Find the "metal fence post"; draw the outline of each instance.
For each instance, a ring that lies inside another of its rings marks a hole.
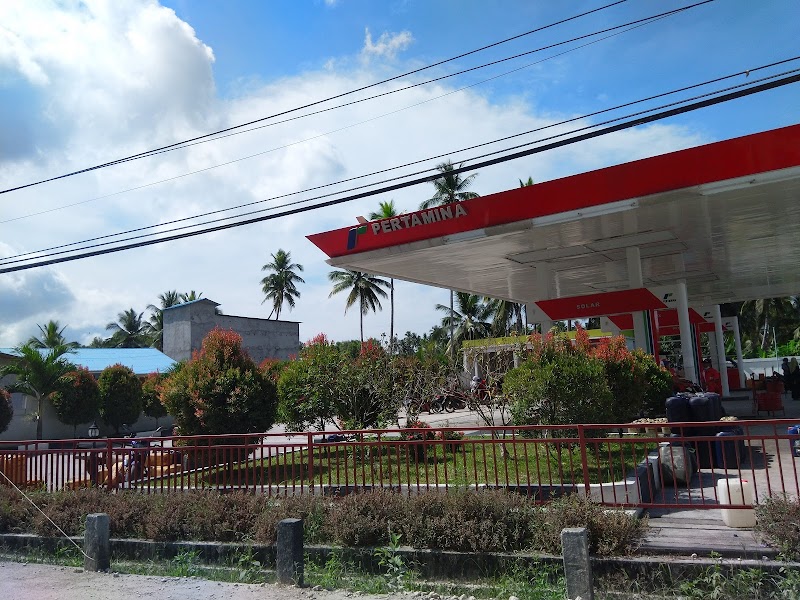
[[[313,495],[314,491],[314,472],[313,467],[314,463],[313,456],[314,447],[313,438],[313,433],[309,431],[307,434],[308,456],[308,468],[309,488]]]
[[[112,489],[112,467],[114,463],[112,452],[112,442],[111,438],[106,438],[106,485],[108,490],[111,491]]]
[[[590,482],[588,464],[588,460],[586,448],[586,442],[584,428],[583,424],[578,424],[578,434],[582,468],[585,491],[588,500],[590,497]]]

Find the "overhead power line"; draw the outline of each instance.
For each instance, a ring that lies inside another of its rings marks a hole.
[[[156,224],[104,235],[7,257],[0,259],[0,265],[24,262],[32,259],[27,257],[46,253],[50,256],[76,251],[63,249],[155,229],[277,200],[316,191],[382,174],[510,140],[624,108],[744,75],[748,77],[757,72],[780,65],[800,60],[800,56],[790,58],[737,72],[611,107],[489,141],[372,172],[232,207],[211,211]],[[696,96],[596,123],[577,129],[469,159],[474,160],[513,150],[587,130],[604,126],[618,121],[727,92],[785,76],[800,71],[796,69],[758,79],[749,79],[745,83],[720,89]],[[96,244],[83,248],[92,248],[155,235],[177,231],[257,214],[375,186],[386,182],[421,174],[432,170],[426,169],[379,182],[321,195],[310,199],[304,199],[209,221],[181,226],[164,231]]]
[[[683,106],[641,117],[551,143],[485,160],[466,166],[455,167],[451,173],[458,174],[471,171],[565,146],[696,110],[794,83],[800,81],[800,74],[792,75]],[[78,254],[42,260],[24,265],[0,268],[0,273],[14,272],[44,266],[66,262],[148,246],[224,230],[314,210],[430,182],[440,177],[440,174],[432,174],[407,181],[384,186],[378,189],[357,193],[307,206],[294,208],[275,214],[256,217],[233,223],[222,224],[202,229],[154,239],[140,241],[120,246],[89,251]]]
[[[104,168],[180,148],[197,141],[210,138],[294,112],[315,106],[387,83],[459,59],[531,34],[539,32],[621,4],[628,0],[616,0],[618,1],[549,24],[441,61],[399,75],[326,98],[309,103],[244,123],[185,140],[82,169],[56,176],[17,186],[0,191],[0,195]],[[703,0],[694,4],[679,8],[660,15],[675,14],[716,1],[714,0]],[[646,18],[651,20],[656,16]]]
[[[342,108],[398,92],[407,90],[462,74],[471,71],[537,52],[605,33],[609,35],[546,57],[542,59],[448,92],[412,105],[373,117],[307,138],[199,169],[152,182],[36,212],[0,220],[0,224],[16,221],[53,212],[153,186],[240,162],[354,127],[427,103],[482,84],[534,65],[542,63],[658,21],[673,15],[676,11],[667,12],[641,19],[546,46],[507,58],[496,61],[388,92],[331,107],[248,129],[231,133],[218,137],[192,142],[177,148],[151,153],[149,157],[173,150],[192,147],[192,146],[277,125]]]

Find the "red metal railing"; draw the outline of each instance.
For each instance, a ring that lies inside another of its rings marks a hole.
[[[428,490],[507,489],[544,501],[570,492],[586,495],[603,504],[655,508],[720,508],[719,481],[725,486],[735,479],[751,482],[756,504],[776,495],[800,496],[800,483],[793,445],[798,438],[787,432],[791,419],[728,422],[500,427],[470,427],[468,436],[460,438],[458,428],[404,429],[149,438],[120,438],[97,440],[22,441],[5,443],[18,449],[0,451],[0,482],[52,490],[96,486],[112,490],[129,489],[144,493],[177,492],[198,489],[254,491],[271,495],[300,494],[344,494],[359,490],[382,488],[411,493]]]

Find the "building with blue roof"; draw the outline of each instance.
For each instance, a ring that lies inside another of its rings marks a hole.
[[[155,348],[76,348],[65,356],[67,360],[79,367],[88,369],[96,378],[107,367],[120,364],[129,368],[138,376],[143,377],[154,372],[164,373],[177,363]],[[14,416],[7,430],[0,435],[0,439],[11,440],[21,440],[36,439],[36,413],[37,407],[35,399],[24,394],[14,393],[12,397]],[[73,427],[59,421],[52,406],[48,402],[44,410],[43,430],[46,439],[73,438]],[[157,424],[155,419],[141,415],[140,419],[129,427],[134,431],[154,430],[159,424],[165,424],[172,419],[166,418]],[[19,355],[14,348],[0,348],[0,366],[16,359]],[[90,423],[77,427],[78,436],[85,436]],[[112,433],[106,429],[98,417],[97,423],[104,435]],[[4,386],[11,382],[2,379],[0,386]],[[40,352],[47,353],[50,349],[41,349]]]

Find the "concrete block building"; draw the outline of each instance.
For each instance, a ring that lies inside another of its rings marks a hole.
[[[242,336],[243,346],[257,365],[266,358],[286,359],[297,355],[300,347],[299,338],[299,323],[295,322],[226,315],[221,314],[217,308],[220,304],[209,299],[202,299],[163,309],[163,353],[177,361],[189,360],[194,352],[201,348],[202,341],[209,332],[216,327],[234,331]]]

